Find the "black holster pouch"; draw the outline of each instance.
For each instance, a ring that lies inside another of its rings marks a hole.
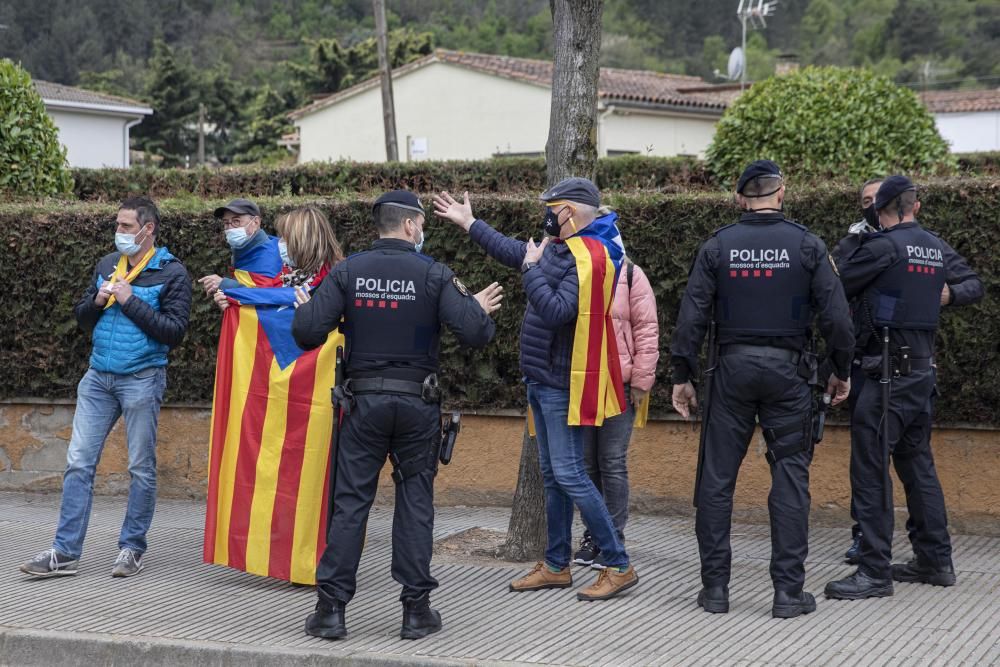
[[[446,465],[450,464],[454,450],[456,440],[461,428],[461,413],[457,412],[453,412],[449,420],[443,422],[440,449],[438,457],[441,464]]]
[[[798,365],[798,372],[799,376],[806,380],[807,384],[814,386],[818,384],[818,371],[819,365],[818,360],[818,356],[815,351],[807,349],[801,353]]]
[[[334,407],[342,410],[345,415],[349,415],[354,405],[354,396],[349,387],[345,385],[337,385],[332,388],[332,403]]]
[[[762,431],[767,447],[765,458],[769,464],[773,465],[782,459],[810,449],[812,445],[812,419],[809,415],[803,422],[793,423],[778,429],[763,428]],[[796,433],[800,434],[800,438],[787,444],[776,446],[776,442],[784,437]]]

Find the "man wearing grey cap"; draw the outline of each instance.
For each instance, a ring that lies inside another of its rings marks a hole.
[[[272,278],[280,273],[282,264],[277,238],[269,235],[261,228],[261,214],[257,205],[248,199],[238,198],[214,210],[214,217],[221,222],[226,241],[232,251],[232,269]],[[246,286],[233,278],[224,278],[216,274],[211,274],[198,279],[208,297],[213,297],[217,291]]]
[[[585,426],[602,426],[604,419],[621,414],[625,399],[610,313],[612,302],[601,295],[612,293],[624,255],[616,214],[600,211],[600,194],[591,180],[569,177],[540,195],[546,211],[542,228],[546,235],[540,244],[511,239],[473,215],[467,192],[461,203],[445,192],[434,198],[435,214],[464,229],[491,257],[512,268],[520,268],[528,303],[521,330],[520,361],[536,431],[545,492],[547,539],[545,556],[528,575],[509,584],[512,592],[571,587],[572,526],[575,503],[607,563],[595,583],[577,593],[581,601],[607,600],[636,585],[639,581],[601,495],[585,471],[583,456]],[[607,271],[608,260],[616,270]],[[593,334],[603,329],[605,336]]]

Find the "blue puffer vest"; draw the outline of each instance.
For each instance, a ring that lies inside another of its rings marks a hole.
[[[93,347],[90,362],[91,367],[98,371],[119,374],[130,374],[146,368],[167,366],[168,345],[158,342],[150,337],[122,312],[121,305],[116,302],[113,306],[103,311],[93,331],[92,338]],[[138,298],[152,307],[155,311],[160,311],[160,295],[165,283],[159,282],[145,286],[132,283],[133,298]],[[177,260],[165,247],[160,247],[136,282],[148,282],[142,279],[148,272],[161,271],[166,263]],[[98,278],[97,285],[98,289],[103,279]]]

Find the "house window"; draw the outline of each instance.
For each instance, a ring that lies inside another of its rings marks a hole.
[[[512,157],[519,158],[535,158],[544,157],[544,151],[528,151],[526,152],[497,152],[493,154],[494,158]]]
[[[636,150],[620,150],[610,149],[606,152],[608,157],[614,157],[632,155],[638,155],[640,152]]]

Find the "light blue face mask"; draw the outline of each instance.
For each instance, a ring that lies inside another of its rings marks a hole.
[[[426,238],[424,231],[421,228],[421,234],[420,241],[415,244],[415,250],[418,254],[421,252],[425,242]]]
[[[284,264],[292,268],[295,268],[295,264],[291,259],[288,250],[286,242],[283,240],[279,240],[278,245],[280,256]]]
[[[245,227],[236,227],[238,228],[228,229],[225,232],[227,242],[233,250],[237,250],[241,249],[247,245],[251,238],[247,233]]]
[[[136,243],[136,234],[122,233],[115,233],[115,245],[117,250],[122,254],[130,257],[138,253],[141,249],[140,243]]]

